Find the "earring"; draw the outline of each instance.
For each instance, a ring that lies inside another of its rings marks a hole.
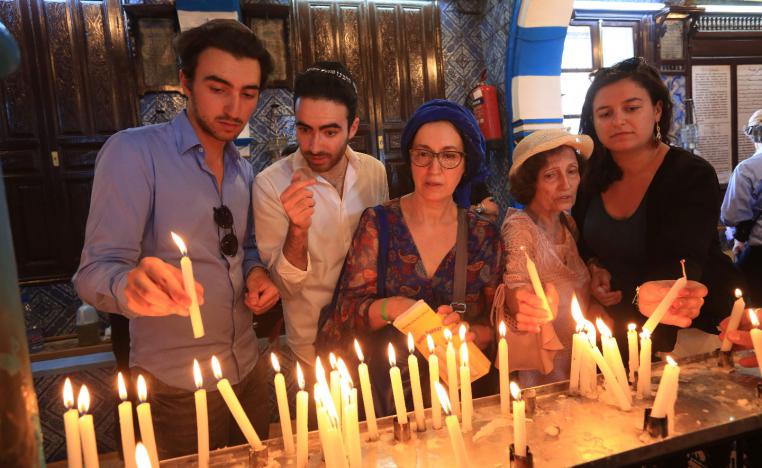
[[[659,123],[657,121],[656,126],[656,133],[655,138],[657,142],[661,141],[662,139],[662,137]]]

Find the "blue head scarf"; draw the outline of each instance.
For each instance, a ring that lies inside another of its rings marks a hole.
[[[423,104],[412,115],[404,128],[401,138],[401,146],[404,159],[407,164],[411,164],[409,151],[417,131],[425,124],[440,121],[450,122],[459,132],[463,141],[466,168],[463,175],[453,195],[455,201],[459,207],[466,208],[470,206],[471,189],[474,184],[484,181],[487,174],[484,162],[485,158],[485,142],[474,115],[464,107],[454,102],[443,99],[434,99]]]

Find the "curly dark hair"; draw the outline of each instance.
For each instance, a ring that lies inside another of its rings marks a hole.
[[[215,48],[229,53],[237,58],[250,58],[258,61],[260,68],[260,89],[264,88],[273,69],[273,63],[270,55],[254,32],[240,22],[230,19],[214,19],[199,26],[183,32],[174,39],[173,44],[177,57],[179,67],[191,83],[193,82],[199,55],[208,48]]]
[[[527,159],[515,173],[509,177],[509,187],[510,195],[518,202],[525,206],[531,203],[536,193],[537,182],[539,174],[542,169],[547,163],[549,157],[560,152],[566,147],[574,149],[565,145],[561,146],[539,153]],[[584,158],[575,151],[575,153],[580,173],[583,171],[586,162]]]
[[[316,99],[324,99],[344,105],[347,109],[347,116],[350,127],[357,116],[358,99],[356,83],[352,75],[344,65],[338,62],[321,61],[312,65],[303,72],[296,76],[294,86],[294,107],[296,108],[297,99],[305,97]]]
[[[583,184],[587,190],[597,193],[603,192],[614,182],[621,179],[623,174],[620,168],[613,159],[609,151],[600,141],[595,130],[593,118],[593,102],[599,90],[606,86],[625,79],[629,79],[635,82],[647,91],[653,105],[661,102],[662,110],[659,125],[661,132],[661,141],[670,144],[669,135],[672,123],[673,105],[669,91],[655,68],[647,64],[643,58],[634,57],[622,61],[610,67],[601,69],[594,73],[594,79],[587,92],[582,109],[579,133],[588,135],[594,140],[594,150],[583,176]]]

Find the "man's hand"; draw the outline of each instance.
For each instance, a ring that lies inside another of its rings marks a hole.
[[[746,244],[735,239],[734,240],[734,244],[732,248],[732,251],[735,258],[739,257],[745,247]]]
[[[248,275],[246,282],[247,291],[245,297],[245,303],[255,314],[260,315],[273,307],[280,297],[276,287],[269,277],[266,270],[260,267],[254,267]]]
[[[303,175],[297,171],[292,177],[291,183],[282,193],[280,197],[282,204],[292,226],[302,231],[307,231],[310,226],[315,204],[313,192],[307,188],[316,184],[316,180],[313,178],[302,180]]]
[[[596,300],[603,306],[609,306],[617,304],[622,300],[622,291],[611,291],[611,274],[605,268],[592,264],[591,264],[589,269],[591,274],[591,293]]]
[[[127,299],[127,307],[134,313],[141,316],[164,316],[173,314],[187,316],[191,301],[184,288],[181,270],[155,257],[144,257],[136,267],[127,273],[127,284],[124,292]],[[204,303],[204,289],[197,281],[195,285],[199,305]]]
[[[673,325],[684,328],[689,327],[694,319],[698,316],[708,290],[704,285],[696,281],[689,280],[660,322],[666,324]],[[649,318],[655,309],[671,288],[675,280],[646,281],[638,290],[638,306],[641,314]]]
[[[509,312],[513,314],[517,323],[517,328],[521,331],[525,331],[535,333],[539,333],[542,325],[551,322],[556,315],[559,301],[558,293],[555,287],[552,283],[546,283],[544,288],[551,311],[545,309],[541,299],[535,295],[533,288],[529,285],[517,288],[507,290],[506,299]]]

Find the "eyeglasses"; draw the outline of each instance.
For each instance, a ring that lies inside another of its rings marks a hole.
[[[465,156],[464,152],[449,150],[437,153],[426,149],[412,149],[409,153],[413,164],[420,167],[426,167],[430,166],[435,158],[437,159],[441,167],[447,169],[454,169],[459,165]]]
[[[233,224],[233,217],[232,213],[228,207],[222,204],[220,207],[214,207],[213,210],[214,211],[213,218],[218,228],[231,230],[221,238],[219,246],[221,253],[227,256],[232,256],[236,255],[238,248],[238,240],[234,233]]]

